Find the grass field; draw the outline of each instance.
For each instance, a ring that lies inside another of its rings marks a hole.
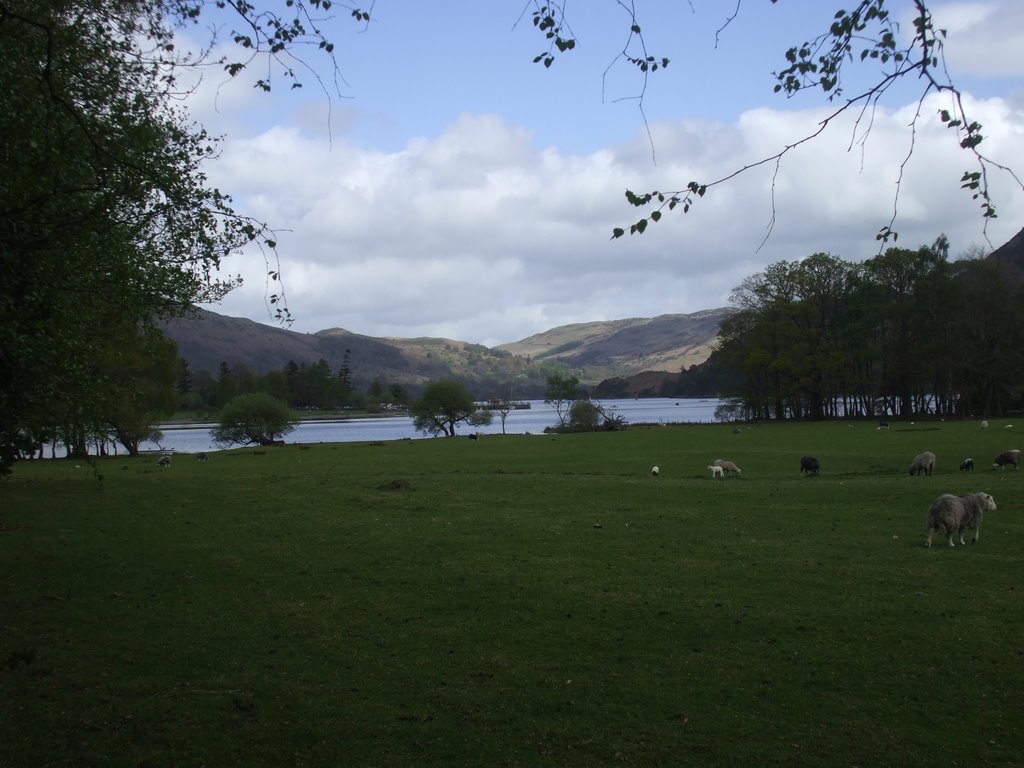
[[[971,423],[898,424],[883,432],[868,424],[769,424],[740,431],[722,425],[634,428],[618,433],[424,440],[243,450],[214,454],[204,464],[180,455],[164,470],[151,458],[102,460],[97,469],[61,460],[18,464],[0,495],[0,766],[1021,766],[1024,757],[1024,473],[989,468],[998,451],[1021,446],[1013,430]],[[924,548],[926,510],[937,494],[990,491],[1000,508],[986,515],[977,545]],[[923,449],[939,455],[935,476],[908,477],[909,462]],[[715,481],[704,467],[717,457],[736,461],[743,476]],[[808,452],[822,460],[821,477],[801,477],[798,458]],[[968,454],[979,464],[972,476],[956,470]]]

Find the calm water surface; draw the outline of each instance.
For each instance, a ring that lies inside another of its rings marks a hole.
[[[285,439],[288,444],[303,444],[418,439],[427,437],[415,429],[409,416],[356,417],[350,420],[310,421],[301,422]],[[652,423],[710,423],[714,421],[714,412],[720,401],[716,399],[645,398],[637,400],[611,400],[595,401],[611,412],[622,415],[629,424]],[[142,451],[168,451],[188,453],[216,451],[217,447],[210,438],[209,431],[213,424],[187,425],[165,425],[161,427],[164,436],[159,444],[146,443],[141,446]],[[529,401],[532,408],[512,411],[506,419],[504,428],[505,434],[540,434],[547,427],[554,426],[558,420],[555,410],[541,401]],[[501,418],[495,412],[493,424],[474,430],[484,434],[502,434]],[[462,425],[458,433],[468,435],[472,429]]]
[[[285,438],[289,443],[354,442],[385,440],[420,439],[427,436],[413,428],[413,419],[408,416],[378,416],[338,421],[303,421]],[[719,400],[660,397],[649,397],[637,400],[599,400],[601,406],[612,413],[621,414],[629,424],[678,424],[714,422]],[[210,437],[211,424],[191,424],[186,426],[168,425],[161,426],[164,436],[160,443],[146,442],[140,446],[142,451],[164,451],[190,454],[217,450],[217,446]],[[542,400],[530,400],[530,409],[510,413],[505,421],[505,434],[539,434],[559,421],[555,410]],[[502,420],[496,412],[494,424],[474,430],[483,434],[502,434]],[[466,435],[472,430],[463,425],[459,432]]]

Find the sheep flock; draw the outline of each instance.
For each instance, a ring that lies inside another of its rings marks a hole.
[[[946,536],[949,546],[956,546],[955,539],[959,539],[961,545],[965,544],[964,533],[967,528],[974,531],[973,543],[979,540],[981,523],[984,512],[997,510],[997,505],[992,495],[983,491],[958,494],[943,493],[932,502],[927,513],[927,531],[926,546],[931,547],[935,534],[941,532]],[[911,476],[931,476],[936,469],[936,454],[930,451],[923,451],[915,456],[908,471]],[[742,471],[732,460],[716,459],[707,466],[713,479],[723,479],[732,474],[740,476]],[[1009,466],[1016,470],[1020,468],[1020,449],[1012,449],[999,453],[993,461],[992,468],[1002,470]],[[819,460],[812,455],[805,455],[800,458],[799,470],[802,475],[819,476],[821,468]],[[975,468],[974,458],[968,457],[960,460],[959,472],[973,472]],[[654,466],[650,472],[655,478],[660,475],[660,467]],[[987,422],[982,422],[982,429],[988,428]],[[884,423],[880,428],[888,428],[888,424]]]

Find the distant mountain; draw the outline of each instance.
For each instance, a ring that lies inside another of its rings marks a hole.
[[[222,362],[234,369],[244,367],[259,374],[282,368],[290,362],[312,364],[323,358],[336,372],[347,356],[356,387],[367,387],[375,378],[386,384],[397,383],[415,389],[432,380],[456,378],[474,385],[483,394],[511,382],[515,396],[526,397],[543,391],[552,360],[566,363],[585,385],[592,386],[609,377],[628,377],[644,371],[675,372],[708,359],[721,322],[732,310],[718,309],[693,313],[562,326],[514,343],[493,348],[444,338],[381,338],[365,336],[338,327],[307,334],[202,310],[193,317],[175,319],[164,323],[165,334],[177,343],[180,356],[186,360],[193,371],[206,370],[215,376]]]
[[[587,379],[599,381],[612,376],[626,376],[646,371],[664,371],[675,372],[703,362],[709,357],[722,320],[735,310],[720,308],[688,314],[674,314],[655,317],[584,323],[561,326],[514,343],[500,345],[497,349],[537,361],[557,359],[578,370],[585,371]]]

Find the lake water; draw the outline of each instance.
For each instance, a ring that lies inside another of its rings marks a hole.
[[[423,434],[414,429],[410,416],[356,417],[349,420],[314,420],[301,422],[285,439],[288,444],[306,444],[348,442],[365,442],[425,438]],[[645,398],[636,400],[611,400],[595,401],[610,412],[623,416],[628,424],[653,423],[712,423],[719,399]],[[159,445],[145,442],[140,448],[144,451],[161,451],[189,453],[216,451],[217,447],[210,438],[209,431],[213,424],[186,425],[162,425],[163,438]],[[541,401],[529,401],[532,408],[512,411],[505,421],[505,434],[539,434],[559,421],[555,409]],[[484,434],[502,434],[502,425],[499,415],[495,412],[493,424],[474,430]],[[460,434],[467,435],[473,430],[461,424]]]

